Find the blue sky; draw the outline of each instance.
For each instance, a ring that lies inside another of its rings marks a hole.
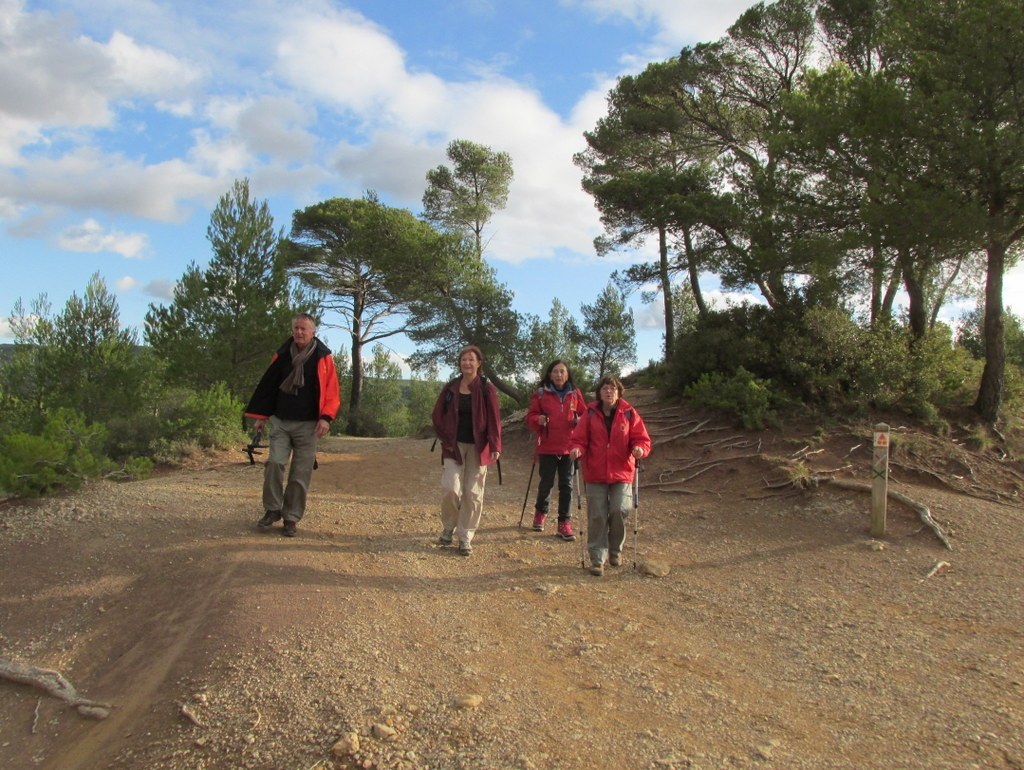
[[[47,294],[55,312],[98,271],[118,298],[123,324],[139,328],[150,303],[166,303],[189,262],[206,263],[211,255],[205,235],[211,210],[235,179],[248,177],[254,197],[268,200],[278,228],[288,228],[293,211],[330,197],[360,197],[371,188],[387,203],[419,212],[426,171],[446,161],[444,151],[451,139],[468,139],[511,154],[515,171],[508,207],[492,220],[488,259],[516,295],[517,309],[546,316],[555,296],[574,313],[597,297],[612,272],[637,256],[595,257],[591,243],[601,228],[591,200],[583,191],[571,156],[585,146],[582,135],[605,113],[605,97],[617,78],[675,54],[682,46],[720,36],[750,2],[746,0],[421,0],[165,2],[161,0],[0,0],[0,317],[0,339],[11,337],[7,317],[15,302]],[[661,355],[661,307],[634,298],[640,365]],[[1024,296],[1018,269],[1006,283],[1006,298]],[[321,329],[332,348],[348,344],[340,329]],[[412,352],[407,342],[395,341],[397,354]]]

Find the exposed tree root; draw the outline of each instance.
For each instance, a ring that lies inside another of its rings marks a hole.
[[[660,436],[652,442],[653,447],[673,442],[701,432],[708,432],[726,430],[725,426],[704,428],[710,420],[710,418],[701,421],[684,431],[668,436]],[[674,429],[688,424],[694,421],[688,421],[676,426],[672,426]]]
[[[41,668],[4,658],[0,658],[0,678],[36,687],[76,708],[80,715],[96,719],[104,719],[109,715],[112,705],[87,699],[79,695],[74,687],[57,671]]]
[[[916,512],[921,521],[932,531],[948,550],[953,550],[949,541],[939,525],[932,517],[929,508],[923,504],[895,490],[888,489],[887,496],[907,506]],[[870,484],[828,477],[821,483],[829,483],[840,488],[871,493],[872,489]]]
[[[765,479],[765,486],[770,489],[777,489],[786,487],[807,488],[828,484],[844,489],[872,493],[872,486],[866,483],[834,478],[831,474],[850,468],[847,466],[822,473],[817,473],[806,477],[792,478],[775,482],[769,482]],[[931,530],[947,549],[952,550],[952,546],[939,525],[932,517],[929,508],[923,504],[901,493],[890,488],[887,492],[887,496],[905,505],[915,511],[922,522]]]

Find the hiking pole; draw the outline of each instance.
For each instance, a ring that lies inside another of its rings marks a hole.
[[[582,511],[582,499],[579,463],[578,457],[573,459],[574,465],[573,475],[576,487],[577,506],[580,530],[581,552],[581,567],[586,568],[587,542],[587,529]]]
[[[532,483],[532,479],[537,461],[537,455],[535,453],[529,477],[523,504],[521,516],[519,522],[519,528],[522,528],[527,504]]]
[[[633,500],[634,528],[634,551],[633,566],[634,572],[637,568],[638,535],[639,499],[639,482],[641,470],[641,464],[638,458],[636,463],[636,467],[634,475],[632,496]]]

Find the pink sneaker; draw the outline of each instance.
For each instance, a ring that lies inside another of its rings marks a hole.
[[[567,520],[560,521],[558,525],[558,536],[567,541],[574,541],[577,537],[574,532],[571,520],[565,519]]]
[[[546,518],[546,514],[542,512],[537,511],[534,516],[533,525],[532,527],[534,531],[542,531],[543,529]]]

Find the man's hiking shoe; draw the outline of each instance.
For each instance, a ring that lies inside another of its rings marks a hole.
[[[437,541],[439,545],[446,546],[452,545],[453,541],[453,530],[449,529],[444,529],[440,535]]]
[[[603,576],[604,572],[604,568],[603,564],[601,565],[594,565],[590,567],[589,571],[591,575],[598,576]]]
[[[472,553],[472,547],[470,543],[465,541],[459,541],[458,551],[459,555],[464,556],[470,556]]]
[[[296,522],[292,521],[285,521],[283,527],[283,532],[282,534],[286,537],[295,537],[297,534],[297,527]]]
[[[617,567],[621,565],[621,554],[611,554],[609,558],[609,564],[614,567]]]
[[[271,526],[282,518],[282,515],[280,511],[267,511],[263,517],[257,522],[257,526],[261,528],[267,528]]]
[[[546,519],[546,513],[541,512],[537,511],[534,516],[532,529],[535,531],[543,531],[544,524]]]
[[[559,522],[558,525],[558,529],[557,533],[560,538],[566,541],[575,541],[577,536],[574,532],[571,520],[566,519]]]

